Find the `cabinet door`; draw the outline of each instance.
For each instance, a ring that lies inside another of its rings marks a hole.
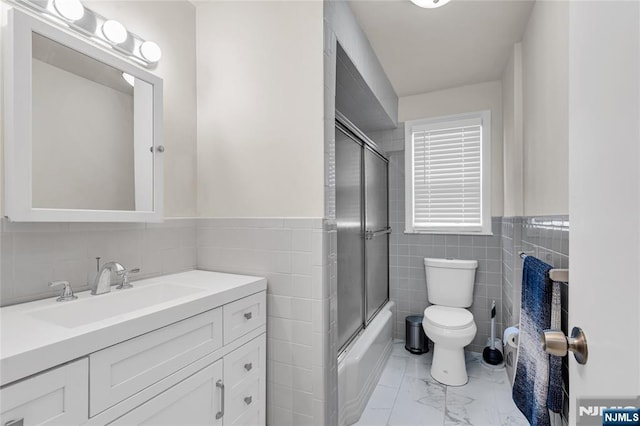
[[[26,426],[37,425],[61,425],[68,426],[77,425],[87,420],[88,416],[88,364],[87,357],[56,368],[4,388],[0,392],[0,404],[2,412],[0,416],[0,424],[4,425],[13,423]],[[22,419],[22,423],[18,422]]]
[[[222,418],[217,419],[217,414],[222,411],[222,389],[217,386],[217,382],[222,380],[223,370],[223,362],[219,360],[179,383],[125,415],[115,420],[111,425],[125,425],[129,426],[136,425],[173,426],[177,425],[186,426],[214,425],[222,426]]]

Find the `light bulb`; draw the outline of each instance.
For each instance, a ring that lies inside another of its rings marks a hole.
[[[411,2],[420,7],[425,8],[437,8],[443,6],[451,1],[452,0],[410,0]]]
[[[114,44],[118,44],[123,42],[127,39],[128,35],[126,28],[122,24],[117,21],[113,20],[107,20],[102,26],[102,32],[106,39]]]
[[[123,72],[122,75],[123,79],[129,84],[133,87],[135,86],[135,77],[127,73]]]
[[[152,63],[158,62],[162,55],[160,47],[154,42],[150,41],[145,41],[140,47],[140,53],[143,58]]]
[[[55,10],[64,18],[68,20],[73,21],[81,19],[84,15],[84,8],[79,0],[54,0],[53,3]]]

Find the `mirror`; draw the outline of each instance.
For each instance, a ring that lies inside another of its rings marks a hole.
[[[5,139],[6,171],[5,179],[7,216],[14,221],[162,221],[162,160],[160,144],[162,80],[108,52],[37,19],[14,9],[9,16],[12,38],[7,49],[13,58],[6,65],[13,67],[6,80],[13,90],[9,90],[8,115],[6,122],[10,129]]]

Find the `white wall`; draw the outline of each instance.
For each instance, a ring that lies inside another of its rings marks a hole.
[[[410,120],[486,110],[491,110],[492,142],[491,146],[492,180],[492,205],[491,216],[503,216],[503,169],[502,98],[502,86],[500,81],[493,81],[405,97],[399,98],[399,107],[398,122],[404,122]]]
[[[515,43],[502,76],[503,132],[503,144],[504,194],[504,217],[522,216],[524,211],[524,197],[523,193],[524,185],[523,180],[524,176],[523,165],[523,124],[522,73],[522,43]]]
[[[165,167],[165,217],[188,217],[195,216],[196,210],[196,97],[195,74],[195,7],[187,1],[164,1],[160,2],[138,1],[115,1],[83,1],[86,6],[105,16],[118,20],[131,31],[147,39],[157,42],[163,50],[163,57],[153,72],[164,79],[164,144],[166,148],[164,163]],[[2,170],[0,170],[0,185],[2,182]],[[2,6],[6,8],[7,4],[3,2]]]
[[[537,1],[534,6],[522,43],[524,137],[524,216],[563,214],[568,214],[568,97],[569,1]]]
[[[198,107],[198,215],[202,217],[323,217],[324,165],[323,97],[323,2],[284,2],[223,2],[199,3],[197,7]]]

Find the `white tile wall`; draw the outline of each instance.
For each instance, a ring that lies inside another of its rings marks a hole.
[[[50,297],[60,293],[58,289],[51,290],[48,286],[48,281],[61,280],[69,281],[75,291],[87,290],[89,282],[93,281],[96,271],[96,257],[101,257],[101,263],[113,260],[121,263],[129,269],[139,267],[142,272],[131,276],[132,281],[153,276],[189,270],[196,268],[196,219],[167,219],[163,224],[127,223],[14,223],[2,218],[0,236],[0,302],[2,306]]]
[[[502,324],[506,327],[516,325],[519,321],[520,299],[520,285],[522,278],[522,260],[517,253],[522,250],[522,241],[521,237],[522,225],[522,217],[503,217],[501,226],[503,274],[502,275]]]
[[[322,325],[328,330],[327,337],[324,342],[324,364],[314,366],[314,383],[323,382],[325,399],[321,402],[317,401],[314,407],[314,422],[335,425],[338,421],[338,409],[337,342],[337,228],[335,224],[336,215],[335,166],[335,111],[336,81],[337,45],[337,36],[334,28],[347,10],[343,5],[338,5],[334,2],[324,2],[324,119],[325,157],[325,217],[327,221],[325,228],[326,232],[324,240],[328,263],[322,274],[322,282],[314,282],[313,287],[316,292],[315,296],[327,302],[322,307],[323,320]]]
[[[200,269],[264,276],[268,279],[267,292],[267,420],[269,425],[327,425],[329,377],[336,369],[335,352],[331,345],[331,335],[335,326],[335,316],[332,316],[328,281],[335,266],[335,229],[320,219],[199,219],[197,235],[197,264]]]

